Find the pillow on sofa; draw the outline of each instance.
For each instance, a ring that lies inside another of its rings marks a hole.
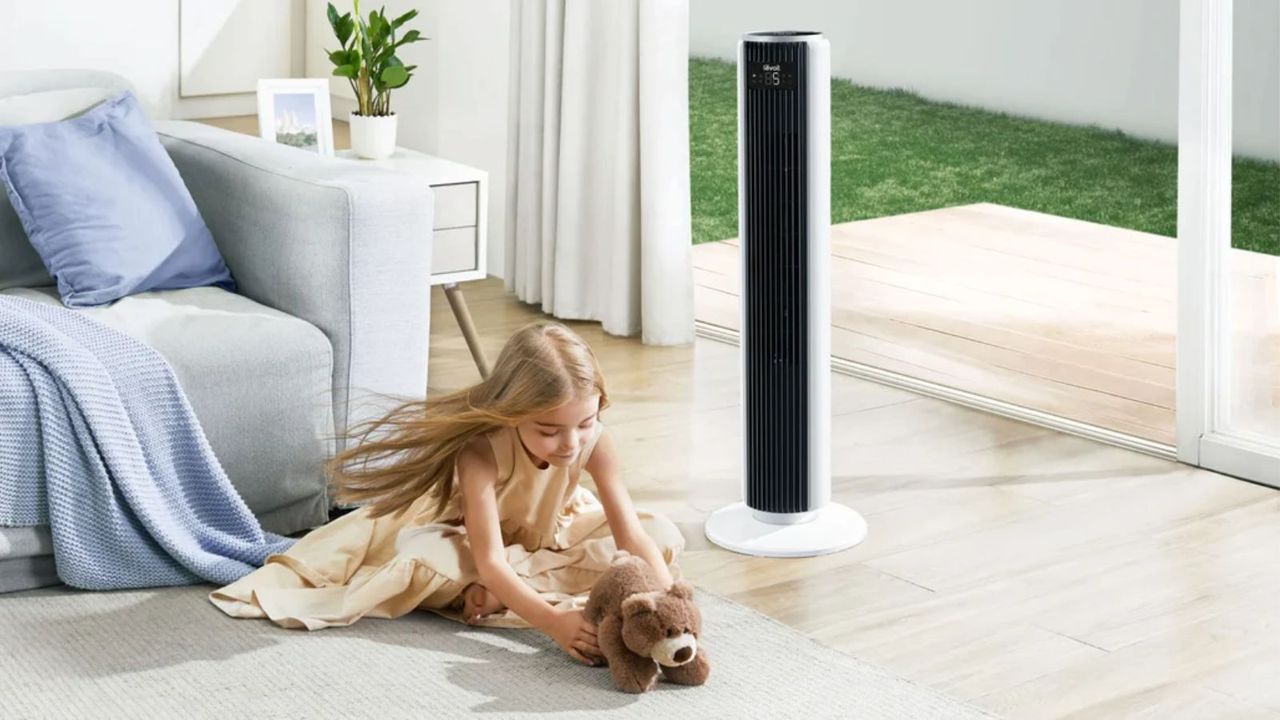
[[[68,306],[101,305],[140,291],[215,285],[234,290],[231,277],[192,198],[133,93],[125,92],[74,118],[57,122],[0,127],[0,178],[31,243],[56,282],[63,301]]]

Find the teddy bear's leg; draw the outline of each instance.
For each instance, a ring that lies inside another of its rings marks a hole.
[[[662,672],[666,679],[675,683],[687,685],[703,685],[709,676],[710,666],[704,650],[699,648],[693,661],[676,667],[662,666]]]
[[[602,654],[605,658],[617,687],[625,692],[640,693],[651,689],[656,685],[658,674],[657,663],[649,658],[637,655],[627,648],[622,639],[622,621],[616,617],[605,617],[597,628],[597,640]]]

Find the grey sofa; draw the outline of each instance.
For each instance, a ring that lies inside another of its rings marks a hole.
[[[229,478],[266,529],[286,535],[325,523],[331,506],[322,465],[340,445],[342,430],[377,415],[398,398],[422,398],[426,387],[432,211],[432,190],[423,181],[349,160],[330,158],[193,122],[157,122],[156,129],[196,203],[239,287],[235,294],[213,287],[141,293],[102,307],[78,310],[150,344],[169,361]],[[112,74],[82,71],[0,72],[0,122],[62,119],[129,86]],[[54,284],[29,242],[5,195],[0,194],[0,293],[60,304]],[[0,592],[57,583],[48,528],[0,528]]]

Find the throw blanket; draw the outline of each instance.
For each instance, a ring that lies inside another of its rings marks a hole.
[[[0,295],[0,526],[50,525],[58,577],[71,586],[95,590],[190,584],[205,581],[227,585],[262,565],[269,554],[288,550],[294,540],[264,532],[221,468],[167,362],[153,348],[71,309]]]

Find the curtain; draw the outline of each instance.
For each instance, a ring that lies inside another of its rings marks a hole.
[[[539,303],[544,311],[559,318],[600,321],[606,333],[640,337],[645,344],[667,345],[691,342],[694,334],[691,253],[688,129],[688,0],[513,0],[508,193],[505,283],[524,302]]]

